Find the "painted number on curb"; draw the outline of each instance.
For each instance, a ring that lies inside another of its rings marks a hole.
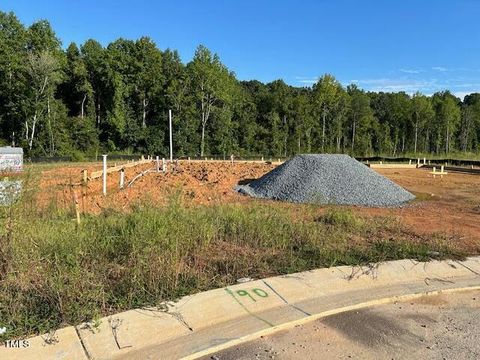
[[[269,296],[267,292],[263,290],[258,288],[253,288],[255,289],[251,289],[251,292],[246,290],[237,290],[236,293],[240,296],[245,296],[249,297],[252,301],[256,302],[257,300],[256,301],[255,297],[265,298]],[[253,294],[253,295],[251,294],[252,292]]]

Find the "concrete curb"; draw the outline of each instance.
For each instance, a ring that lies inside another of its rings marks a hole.
[[[321,269],[249,282],[184,297],[177,302],[165,304],[161,309],[155,308],[131,310],[101,319],[98,325],[87,323],[57,331],[56,342],[45,343],[45,336],[30,339],[31,347],[16,349],[0,348],[0,358],[11,359],[35,358],[40,359],[159,359],[194,359],[275,331],[344,311],[443,292],[480,289],[480,256],[460,261],[433,261],[421,263],[410,260],[394,261],[362,267],[349,267],[345,266]]]

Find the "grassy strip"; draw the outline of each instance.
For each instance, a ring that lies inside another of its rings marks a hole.
[[[98,318],[104,315],[146,305],[151,306],[189,294],[234,283],[240,277],[258,278],[328,266],[365,264],[371,262],[407,258],[426,259],[432,257],[461,256],[443,236],[434,236],[427,239],[413,235],[392,219],[384,218],[362,219],[347,209],[332,207],[322,211],[313,206],[282,206],[278,204],[255,202],[249,205],[226,205],[210,207],[184,207],[177,197],[173,197],[167,207],[159,208],[147,202],[140,203],[128,214],[105,210],[100,216],[84,216],[81,226],[76,226],[71,213],[65,213],[53,207],[44,212],[34,210],[34,203],[25,200],[10,208],[3,208],[0,221],[0,326],[8,327],[3,339],[40,333],[69,324],[76,324]]]

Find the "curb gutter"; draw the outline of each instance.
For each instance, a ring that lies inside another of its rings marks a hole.
[[[340,312],[402,300],[407,300],[427,295],[457,291],[480,289],[480,257],[472,257],[462,261],[441,261],[419,262],[411,260],[394,261],[360,267],[340,266],[263,279],[208,291],[185,297],[176,302],[166,303],[162,309],[156,308],[135,309],[104,318],[97,324],[86,323],[61,329],[54,333],[30,338],[28,348],[0,348],[0,359],[77,359],[81,360],[120,359],[194,359],[256,338],[263,335]]]

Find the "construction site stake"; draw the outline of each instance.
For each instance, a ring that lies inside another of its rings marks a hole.
[[[166,165],[165,158],[162,158],[162,169],[163,173],[166,173]]]
[[[103,195],[106,196],[107,192],[107,155],[102,155],[103,159],[103,175],[102,177],[103,181]]]
[[[77,225],[80,225],[81,221],[80,217],[79,204],[78,198],[75,191],[72,186],[71,188],[72,190],[73,199],[76,216],[76,219]]]
[[[160,169],[159,156],[156,156],[156,171],[159,172],[160,172]]]
[[[125,171],[126,170],[122,169],[120,171],[120,180],[119,185],[120,189],[123,189],[124,188],[125,176]]]
[[[88,180],[88,174],[86,169],[82,170],[82,179],[84,184],[86,184]]]
[[[173,111],[169,110],[169,131],[170,149],[170,162],[174,161],[173,160],[173,151],[172,134],[172,112]]]

